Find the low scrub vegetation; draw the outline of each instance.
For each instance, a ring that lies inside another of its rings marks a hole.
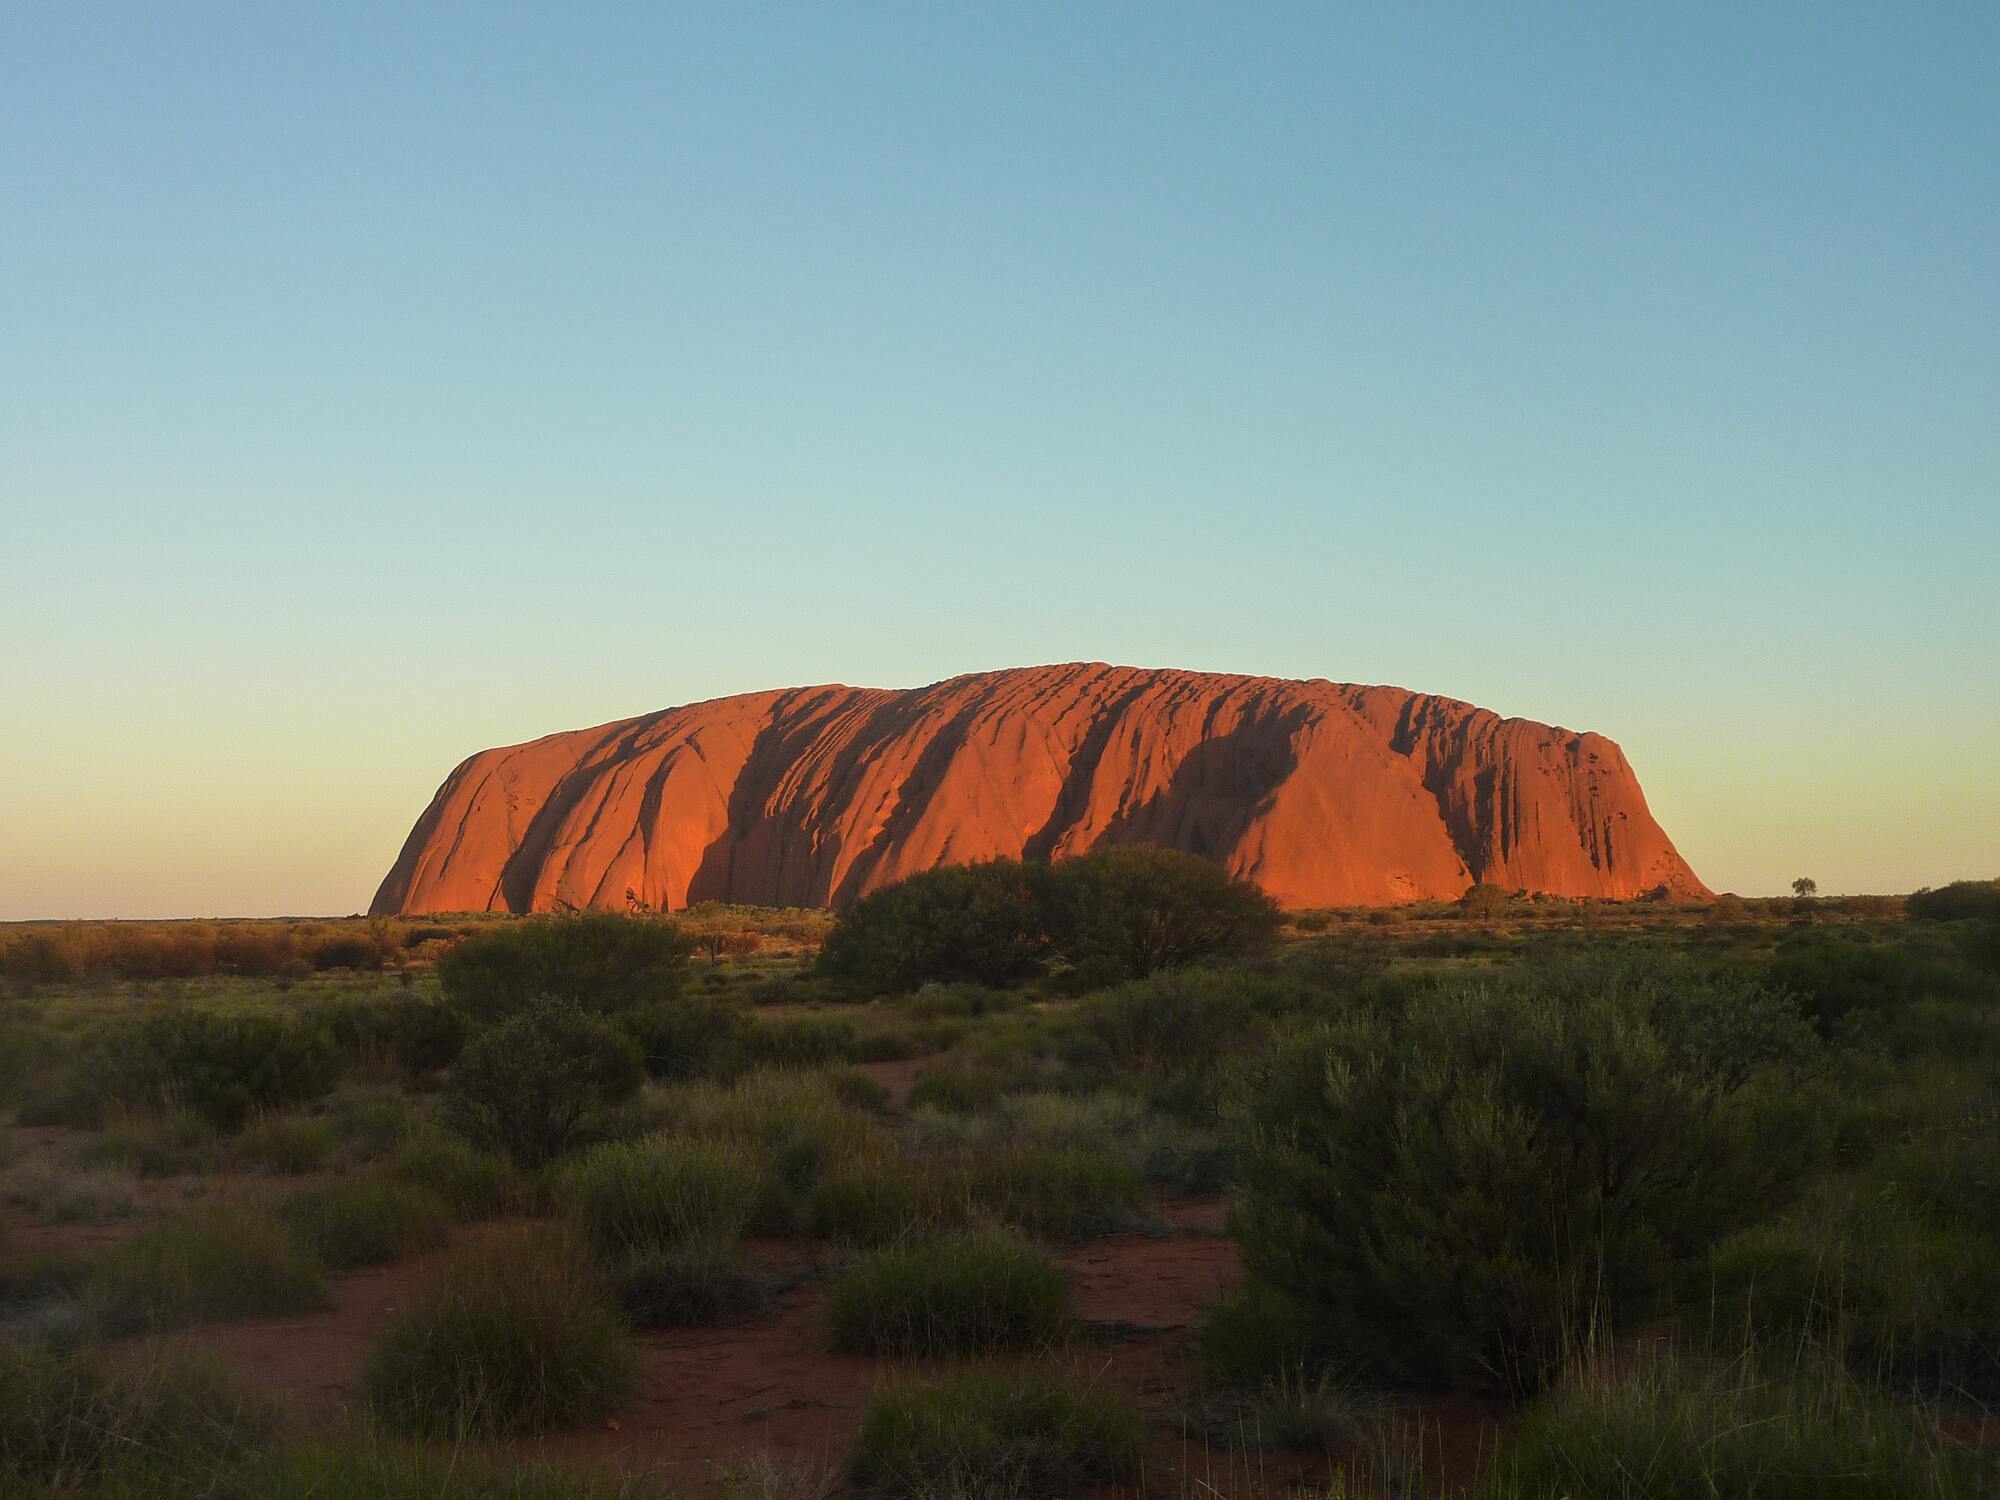
[[[605,1112],[637,1093],[644,1070],[637,1046],[623,1032],[567,1002],[543,1000],[531,1004],[477,1036],[460,1055],[451,1073],[445,1096],[445,1118],[474,1144],[502,1151],[521,1167],[540,1167],[606,1131]]]
[[[549,1000],[596,1015],[617,1015],[672,999],[681,991],[694,943],[678,924],[663,918],[641,919],[596,913],[571,913],[530,919],[500,926],[460,943],[438,962],[438,981],[446,999],[465,1014],[483,1022],[499,1020]]]
[[[250,1208],[223,1208],[186,1213],[161,1220],[104,1253],[93,1264],[82,1291],[92,1318],[107,1330],[124,1333],[165,1329],[193,1322],[294,1313],[317,1308],[326,1298],[323,1264],[278,1218]]]
[[[444,1199],[427,1187],[391,1175],[371,1173],[357,1175],[295,1195],[285,1205],[281,1216],[308,1248],[330,1269],[340,1270],[379,1264],[442,1246],[449,1236],[454,1213]]]
[[[969,1373],[937,1384],[908,1384],[878,1393],[867,1405],[849,1472],[867,1492],[903,1500],[1048,1500],[1128,1478],[1138,1471],[1144,1426],[1128,1404],[1109,1390],[1036,1374]]]
[[[1067,1315],[1068,1289],[1064,1273],[1024,1241],[1007,1234],[963,1233],[897,1243],[861,1257],[836,1280],[829,1302],[829,1333],[835,1349],[872,1354],[922,1356],[976,1354],[1032,1347],[1052,1342],[1062,1331]]]
[[[496,1234],[458,1253],[396,1318],[368,1358],[363,1382],[370,1411],[392,1430],[446,1439],[530,1435],[601,1417],[631,1390],[636,1362],[626,1325],[580,1246],[559,1232],[537,1229]]]

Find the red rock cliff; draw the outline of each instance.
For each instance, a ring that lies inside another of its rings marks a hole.
[[[1476,881],[1570,896],[1631,897],[1661,889],[1697,897],[1707,892],[1652,817],[1623,752],[1612,742],[1401,689],[1083,664],[972,674],[908,692],[828,686],[729,697],[477,754],[453,770],[417,823],[371,905],[375,913],[544,910],[562,904],[623,909],[631,898],[668,910],[706,899],[778,905],[833,905],[939,864],[1001,856],[1059,858],[1102,844],[1164,844],[1212,857],[1293,908],[1455,898]]]

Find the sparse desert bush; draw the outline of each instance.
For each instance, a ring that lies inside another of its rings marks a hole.
[[[169,1110],[154,1114],[125,1112],[108,1120],[100,1135],[83,1151],[83,1159],[90,1164],[117,1167],[145,1178],[200,1173],[215,1168],[222,1153],[215,1129],[206,1119],[184,1110]]]
[[[1909,916],[1923,920],[1948,921],[1971,919],[2000,921],[2000,880],[1952,882],[1941,888],[1926,888],[1907,897],[1905,906]]]
[[[308,1013],[308,1020],[325,1030],[343,1054],[350,1069],[375,1075],[392,1074],[416,1079],[449,1067],[465,1044],[465,1019],[453,1008],[437,1001],[405,993],[341,998],[316,1004]]]
[[[1012,860],[995,860],[933,869],[867,895],[839,915],[819,954],[819,971],[873,995],[912,990],[929,982],[1006,986],[1037,973],[1048,948],[1038,884],[1041,871]]]
[[[1467,889],[1457,902],[1458,911],[1467,918],[1488,919],[1504,914],[1513,904],[1513,894],[1507,887],[1489,882],[1480,882]]]
[[[1129,1477],[1138,1469],[1144,1425],[1122,1398],[1107,1390],[1032,1374],[967,1373],[937,1384],[910,1384],[878,1392],[867,1406],[849,1470],[856,1482],[869,1492],[902,1500],[1049,1500]]]
[[[1282,1292],[1261,1281],[1246,1280],[1224,1294],[1210,1307],[1200,1333],[1199,1358],[1203,1385],[1215,1390],[1256,1391],[1293,1375],[1327,1370],[1338,1353],[1316,1339],[1314,1320]]]
[[[599,1417],[615,1407],[632,1388],[636,1359],[624,1322],[603,1288],[582,1247],[566,1235],[540,1227],[497,1234],[462,1250],[394,1321],[367,1359],[363,1387],[370,1410],[390,1429],[444,1439],[538,1434]]]
[[[82,1294],[94,1317],[112,1332],[133,1332],[169,1328],[187,1323],[298,1312],[321,1306],[326,1296],[323,1266],[285,1225],[269,1214],[249,1208],[218,1206],[165,1218],[105,1252],[92,1267]]]
[[[602,1255],[614,1260],[695,1240],[733,1241],[751,1221],[767,1191],[765,1163],[740,1143],[651,1136],[640,1140],[599,1146],[576,1162],[566,1174],[565,1195],[586,1234]]]
[[[153,1500],[229,1493],[228,1481],[238,1467],[267,1443],[276,1425],[276,1412],[230,1385],[213,1363],[185,1352],[141,1349],[115,1361],[96,1350],[69,1352],[0,1340],[0,1490],[11,1496],[98,1496]]]
[[[1715,1367],[1664,1361],[1650,1368],[1547,1395],[1532,1405],[1476,1493],[1477,1500],[1552,1500],[1567,1495],[1597,1500],[1677,1500],[1698,1496],[1754,1497],[1758,1500],[1957,1500],[1990,1493],[1990,1475],[1977,1460],[1938,1437],[1929,1423],[1830,1374],[1804,1368],[1770,1374],[1747,1362]]]
[[[1504,984],[1449,987],[1418,996],[1400,1016],[1359,1015],[1287,1044],[1247,1090],[1246,1194],[1232,1221],[1251,1275],[1284,1292],[1310,1320],[1315,1340],[1390,1378],[1467,1385],[1537,1386],[1568,1350],[1647,1314],[1677,1267],[1697,1263],[1717,1240],[1767,1213],[1818,1157],[1812,1099],[1786,1070],[1798,1029],[1782,1001],[1676,969],[1592,964],[1583,968],[1527,970]]]
[[[437,1193],[406,1179],[369,1173],[352,1176],[295,1195],[283,1205],[282,1218],[327,1267],[338,1270],[380,1264],[442,1245],[449,1236],[453,1210]]]
[[[819,1068],[853,1060],[857,1038],[854,1026],[847,1021],[807,1017],[755,1022],[734,1034],[728,1056],[735,1068]]]
[[[1011,1234],[961,1233],[890,1245],[861,1257],[837,1279],[829,1299],[829,1331],[835,1349],[880,1355],[929,1356],[975,1354],[1032,1347],[1053,1341],[1062,1331],[1067,1315],[1069,1291],[1064,1273],[1030,1245]]]
[[[270,1497],[300,1497],[304,1500],[656,1500],[657,1491],[645,1483],[577,1472],[537,1462],[501,1462],[454,1447],[443,1451],[364,1436],[341,1443],[316,1442],[282,1448],[249,1468],[222,1500],[265,1500]]]
[[[619,1022],[641,1047],[647,1073],[657,1079],[678,1080],[702,1076],[716,1070],[721,1060],[739,1057],[738,1040],[756,1024],[741,1006],[721,1000],[696,996],[655,1002],[626,1012]]]
[[[638,1047],[621,1031],[566,1002],[536,1001],[476,1037],[462,1052],[451,1073],[445,1096],[445,1119],[474,1143],[502,1150],[522,1167],[537,1167],[586,1142],[610,1107],[634,1095],[644,1077]]]
[[[124,1028],[110,1048],[106,1092],[135,1107],[187,1110],[219,1129],[234,1129],[255,1112],[281,1109],[323,1097],[338,1082],[342,1060],[331,1038],[321,1028],[281,1013],[249,1011],[224,1013],[190,1008],[158,1011]]]
[[[408,1095],[394,1088],[380,1085],[347,1084],[338,1089],[323,1102],[324,1117],[345,1152],[354,1159],[369,1160],[380,1156],[408,1138],[417,1129],[417,1114]]]
[[[384,1177],[412,1183],[441,1197],[460,1220],[475,1220],[499,1213],[506,1205],[512,1184],[511,1170],[502,1158],[476,1148],[461,1138],[434,1129],[409,1136],[378,1164]]]
[[[438,961],[438,980],[448,1002],[485,1023],[503,1019],[539,1002],[553,1000],[594,1015],[612,1015],[674,999],[681,989],[694,943],[675,922],[659,918],[577,913],[524,919],[469,938]]]
[[[773,1188],[789,1192],[805,1193],[830,1167],[865,1153],[875,1134],[870,1116],[845,1102],[826,1074],[771,1069],[746,1075],[729,1083],[702,1082],[661,1091],[650,1100],[656,1123],[677,1133],[703,1139],[741,1142],[756,1148],[769,1166]]]
[[[1758,976],[1763,985],[1799,996],[1806,1015],[1829,1036],[1852,1024],[1869,1022],[1930,999],[1994,999],[2000,996],[2000,981],[1965,962],[1964,956],[1933,930],[1891,941],[1871,941],[1806,932],[1783,941]]]
[[[1144,1180],[1133,1166],[1114,1153],[1073,1146],[1018,1145],[973,1152],[964,1169],[971,1201],[1000,1221],[1044,1237],[1078,1239],[1137,1226],[1147,1197]]]
[[[1031,1002],[1031,996],[1017,989],[1001,988],[966,982],[951,983],[929,982],[898,1002],[903,1009],[918,1019],[931,1020],[946,1018],[976,1018],[1018,1010]]]
[[[230,1146],[235,1156],[255,1169],[278,1175],[299,1175],[317,1170],[333,1155],[339,1144],[332,1127],[322,1120],[292,1116],[265,1116],[246,1125]]]
[[[1051,867],[1042,885],[1041,920],[1054,948],[1075,969],[1106,980],[1143,977],[1160,969],[1250,950],[1272,939],[1283,921],[1276,904],[1253,883],[1232,878],[1215,862],[1177,851],[1150,847],[1101,848]]]
[[[133,1185],[128,1177],[101,1172],[76,1171],[47,1160],[24,1160],[11,1167],[0,1181],[0,1203],[60,1223],[100,1223],[129,1216],[135,1208]]]
[[[907,1104],[911,1110],[933,1110],[951,1114],[976,1114],[995,1108],[1010,1086],[1018,1086],[1025,1081],[1018,1074],[962,1059],[954,1059],[923,1068],[913,1081]]]
[[[889,1159],[844,1164],[819,1180],[811,1193],[806,1220],[812,1234],[853,1245],[885,1245],[911,1236],[963,1226],[973,1211],[972,1197],[960,1173],[931,1162],[907,1162]]]
[[[643,1328],[703,1326],[729,1321],[755,1310],[764,1301],[765,1285],[745,1268],[740,1247],[733,1238],[702,1236],[646,1246],[619,1257],[608,1275],[613,1293],[633,1325]]]
[[[1233,967],[1184,968],[1126,983],[1080,1000],[1075,1013],[1076,1024],[1100,1044],[1119,1071],[1165,1076],[1211,1065],[1227,1053],[1242,1050],[1254,1035],[1260,1017],[1281,1008],[1292,998],[1284,985]]]

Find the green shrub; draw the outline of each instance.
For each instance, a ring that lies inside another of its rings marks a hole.
[[[962,1233],[890,1245],[861,1257],[836,1280],[829,1301],[829,1328],[834,1349],[881,1355],[932,1356],[985,1353],[1048,1344],[1063,1330],[1069,1304],[1065,1273],[1026,1243],[1007,1234]]]
[[[644,1245],[618,1258],[610,1275],[614,1294],[633,1325],[643,1328],[703,1326],[726,1322],[755,1310],[764,1301],[765,1285],[745,1268],[739,1246],[732,1238],[710,1235]]]
[[[579,1245],[561,1234],[534,1227],[491,1236],[461,1251],[393,1322],[367,1359],[363,1384],[369,1408],[390,1429],[444,1439],[538,1434],[601,1417],[626,1396],[634,1383],[635,1354],[623,1321]]]
[[[1013,1076],[994,1068],[954,1060],[949,1062],[924,1068],[913,1081],[907,1102],[911,1110],[929,1109],[954,1114],[977,1114],[995,1108],[1010,1085],[1019,1081]]]
[[[890,1105],[891,1093],[888,1087],[858,1068],[849,1067],[829,1070],[825,1075],[832,1093],[844,1105],[873,1114],[885,1112]]]
[[[234,1129],[254,1112],[279,1110],[318,1098],[330,1091],[340,1076],[341,1057],[330,1037],[318,1027],[284,1014],[261,1012],[219,1013],[196,1009],[177,1009],[154,1013],[126,1027],[113,1043],[107,1087],[113,1096],[135,1106],[188,1110],[220,1129]]]
[[[69,1352],[0,1340],[0,1490],[10,1495],[176,1497],[210,1496],[239,1465],[266,1445],[276,1425],[276,1412],[236,1390],[211,1362],[183,1351],[142,1351],[115,1362],[96,1350]]]
[[[652,1136],[638,1141],[601,1145],[572,1165],[565,1180],[566,1195],[581,1225],[600,1253],[613,1259],[699,1239],[732,1241],[749,1225],[766,1191],[764,1164],[740,1144]]]
[[[1932,931],[1893,942],[1874,942],[1809,933],[1786,939],[1758,975],[1764,985],[1800,996],[1806,1015],[1826,1034],[1835,1034],[1845,1025],[1870,1021],[1929,999],[1993,999],[2000,988],[1993,978],[1968,965],[1946,936]]]
[[[827,1074],[776,1070],[752,1073],[727,1084],[703,1082],[661,1092],[654,1102],[661,1124],[681,1134],[708,1140],[736,1141],[756,1148],[769,1166],[774,1186],[794,1192],[806,1192],[830,1167],[863,1153],[875,1135],[870,1116],[843,1101]]]
[[[408,1138],[418,1126],[410,1098],[400,1090],[386,1086],[349,1084],[334,1092],[324,1104],[325,1118],[346,1154],[366,1161],[380,1156]]]
[[[257,1170],[279,1175],[300,1175],[317,1170],[331,1157],[339,1144],[332,1128],[324,1121],[293,1116],[267,1116],[248,1123],[232,1145],[236,1155]]]
[[[321,1442],[285,1447],[252,1467],[226,1500],[264,1500],[268,1497],[302,1497],[306,1500],[649,1500],[657,1492],[641,1482],[587,1474],[537,1463],[499,1462],[456,1448],[443,1451],[363,1437],[339,1445]]]
[[[1328,1368],[1338,1353],[1315,1341],[1313,1322],[1286,1294],[1252,1279],[1232,1288],[1211,1306],[1200,1331],[1199,1360],[1203,1384],[1215,1389],[1254,1390],[1295,1372]]]
[[[740,1068],[772,1067],[819,1068],[852,1060],[856,1046],[856,1033],[852,1024],[842,1020],[797,1017],[750,1024],[732,1037],[729,1057]]]
[[[1602,1500],[1682,1500],[1686,1497],[1750,1497],[1761,1500],[1944,1500],[1990,1493],[1976,1460],[1948,1448],[1928,1423],[1837,1379],[1805,1370],[1765,1376],[1749,1365],[1713,1368],[1666,1363],[1614,1381],[1599,1381],[1547,1396],[1530,1407],[1475,1496],[1480,1500],[1559,1500],[1567,1495]]]
[[[460,1220],[474,1220],[499,1213],[506,1205],[511,1184],[510,1170],[502,1158],[479,1150],[458,1137],[431,1131],[409,1137],[379,1164],[383,1176],[416,1185],[440,1196]]]
[[[1360,1014],[1282,1047],[1247,1090],[1246,1192],[1232,1220],[1249,1274],[1286,1294],[1310,1321],[1314,1340],[1390,1378],[1450,1384],[1536,1386],[1569,1348],[1649,1314],[1675,1267],[1695,1264],[1718,1239],[1769,1211],[1818,1155],[1813,1102],[1786,1068],[1798,1027],[1782,1000],[1653,965],[1530,969],[1503,985],[1446,987],[1417,997],[1400,1016]]]
[[[464,1045],[466,1028],[463,1017],[449,1005],[407,994],[345,998],[319,1003],[307,1013],[308,1019],[325,1030],[342,1052],[350,1067],[378,1074],[390,1072],[416,1078],[448,1068]]]
[[[673,1080],[695,1078],[716,1070],[726,1060],[734,1061],[739,1055],[739,1040],[757,1024],[740,1006],[719,1000],[693,997],[652,1003],[626,1012],[619,1020],[642,1050],[647,1073],[654,1078]]]
[[[845,1164],[818,1181],[809,1198],[807,1221],[813,1235],[849,1244],[869,1246],[889,1244],[914,1234],[957,1228],[965,1223],[973,1208],[970,1190],[959,1173],[929,1163],[888,1160]]]
[[[1940,888],[1925,888],[1908,897],[1905,904],[1908,915],[1922,920],[1945,921],[1972,919],[2000,921],[2000,880],[1965,880],[1950,883]]]
[[[1076,1007],[1076,1024],[1101,1043],[1121,1072],[1137,1072],[1157,1076],[1210,1065],[1226,1054],[1242,1049],[1260,1013],[1272,1007],[1277,992],[1266,982],[1238,968],[1188,969],[1152,975],[1085,998]]]
[[[1103,848],[1053,866],[1043,884],[1042,919],[1054,949],[1072,966],[1103,979],[1140,978],[1161,969],[1252,949],[1272,939],[1283,921],[1277,906],[1255,884],[1233,878],[1215,862],[1174,850],[1147,847]]]
[[[1038,971],[1047,949],[1038,890],[1038,871],[1010,859],[932,869],[866,895],[838,916],[820,951],[818,970],[872,995],[911,990],[925,983],[965,981],[994,987],[1014,984]]]
[[[1022,1145],[974,1152],[965,1168],[967,1189],[972,1201],[999,1220],[1038,1235],[1074,1239],[1134,1228],[1148,1196],[1143,1178],[1131,1164],[1110,1153],[1081,1147]]]
[[[201,1173],[216,1167],[221,1150],[214,1127],[204,1118],[183,1110],[171,1110],[156,1114],[122,1114],[108,1120],[101,1134],[82,1152],[82,1159],[89,1164],[116,1166],[146,1178]]]
[[[592,913],[575,913],[525,919],[498,927],[462,942],[438,961],[438,979],[445,998],[468,1015],[487,1021],[501,1020],[539,1002],[553,1000],[590,1014],[613,1015],[672,1000],[681,989],[694,943],[675,923],[664,919]]]
[[[502,1150],[522,1167],[537,1167],[584,1143],[599,1126],[606,1109],[636,1093],[644,1073],[637,1046],[621,1032],[566,1002],[535,1001],[469,1043],[452,1069],[445,1097],[445,1119],[474,1143]]]
[[[191,1322],[295,1313],[319,1307],[326,1301],[323,1266],[277,1218],[253,1209],[218,1206],[161,1220],[104,1253],[93,1266],[84,1287],[84,1302],[107,1328],[118,1333],[167,1328]]]
[[[1138,1470],[1144,1425],[1123,1399],[1099,1387],[1080,1387],[1045,1375],[967,1373],[937,1384],[912,1384],[877,1393],[868,1403],[849,1470],[856,1482],[871,1493],[908,1500],[1048,1500],[1130,1477]]]
[[[356,1175],[295,1195],[283,1206],[282,1217],[324,1264],[335,1270],[380,1264],[441,1246],[448,1239],[453,1215],[445,1200],[427,1188],[389,1175]]]

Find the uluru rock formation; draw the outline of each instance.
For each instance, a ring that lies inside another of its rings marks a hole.
[[[1655,821],[1620,747],[1603,737],[1500,716],[1462,702],[1389,687],[1078,664],[974,674],[907,691],[826,686],[732,696],[476,754],[453,770],[418,821],[372,903],[373,913],[545,910],[560,906],[680,908],[703,899],[769,905],[836,905],[938,865],[1001,856],[1056,859],[1106,844],[1160,844],[1212,857],[1292,908],[1456,898],[1475,882],[1574,897],[1709,894]]]

